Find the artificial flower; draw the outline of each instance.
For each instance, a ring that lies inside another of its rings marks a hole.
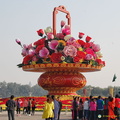
[[[45,32],[41,29],[37,31],[38,35],[42,37],[44,33]]]
[[[85,33],[79,32],[79,37],[80,39],[83,38],[84,34]]]
[[[85,43],[83,40],[77,40],[78,43],[83,47],[84,47]]]
[[[102,58],[103,57],[100,51],[98,52],[96,52],[97,58]]]
[[[54,63],[58,63],[62,61],[61,59],[62,55],[61,53],[52,53],[51,56],[51,61]]]
[[[34,49],[30,49],[28,52],[29,55],[34,56],[35,54],[35,50]]]
[[[54,37],[53,33],[47,33],[47,35],[48,41],[50,39],[54,39]]]
[[[64,38],[65,41],[69,40],[71,37],[71,35],[66,35]]]
[[[22,47],[21,41],[18,39],[14,40],[16,41],[16,43]]]
[[[62,20],[61,23],[61,28],[65,26],[64,25],[66,24],[66,22]]]
[[[64,47],[66,44],[67,43],[63,40],[58,40],[58,43],[61,43]]]
[[[51,27],[48,27],[44,30],[46,35],[49,33],[53,33],[53,31]]]
[[[72,34],[71,33],[70,29],[64,29],[66,28],[62,29],[62,33],[64,36],[68,35]]]
[[[35,50],[36,54],[38,54],[40,50],[45,46],[43,45],[38,45]]]
[[[49,54],[49,50],[45,47],[43,47],[39,52],[39,56],[42,58],[47,58]]]
[[[90,54],[86,54],[85,59],[85,60],[89,60],[93,59],[93,56]]]
[[[65,25],[65,29],[69,29],[70,31],[70,25]]]
[[[84,53],[86,52],[81,51],[77,51],[77,55],[76,56],[80,58],[78,59],[85,59],[86,54]]]
[[[92,38],[88,36],[87,36],[85,40],[87,41],[85,42],[89,42]]]
[[[77,49],[72,45],[68,45],[70,46],[65,46],[63,50],[63,52],[66,56],[75,57],[77,54]]]
[[[58,41],[57,40],[53,40],[48,44],[50,49],[55,50],[56,49],[58,45]]]
[[[98,44],[94,44],[92,47],[92,49],[96,52],[100,51],[100,46]]]
[[[39,45],[43,45],[45,43],[45,39],[47,38],[42,38],[37,41],[33,43],[35,44],[32,44],[38,46]]]
[[[28,63],[32,60],[32,56],[30,55],[28,55],[24,57],[23,60],[23,64],[30,64]]]
[[[56,36],[56,38],[63,40],[64,39],[64,35],[61,33],[57,33]]]

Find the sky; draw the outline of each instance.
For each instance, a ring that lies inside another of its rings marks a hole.
[[[70,13],[72,24],[71,22],[72,32],[72,36],[78,39],[78,32],[82,32],[91,37],[95,43],[100,45],[103,56],[102,60],[106,61],[106,66],[99,71],[95,72],[91,72],[83,73],[87,80],[87,84],[85,85],[90,85],[104,88],[110,86],[119,86],[120,84],[120,40],[120,0],[11,0],[0,0],[0,53],[1,57],[0,66],[0,82],[15,82],[22,85],[31,83],[33,85],[37,84],[37,80],[41,73],[27,72],[23,71],[22,69],[17,67],[17,64],[21,63],[23,58],[21,55],[21,47],[16,44],[15,39],[18,38],[21,40],[22,44],[30,44],[39,39],[39,37],[36,32],[36,31],[40,29],[44,29],[49,26],[52,26],[52,13],[54,8],[63,5]],[[60,13],[57,16],[57,21],[66,20],[64,14]],[[113,75],[116,74],[117,78],[115,82],[112,83]],[[59,28],[59,21],[57,24],[57,31]]]

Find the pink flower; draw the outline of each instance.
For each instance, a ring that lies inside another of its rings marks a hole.
[[[22,53],[20,53],[24,56],[28,55],[29,53],[29,46],[24,44],[23,46]]]
[[[70,31],[70,25],[65,25],[65,29],[69,29]]]
[[[69,39],[67,42],[67,45],[72,45],[77,48],[81,47],[82,46],[73,39]]]
[[[39,59],[35,56],[33,56],[32,61],[33,61],[37,62],[38,60]]]
[[[85,42],[89,42],[92,38],[88,36],[87,36],[85,40],[87,41]]]
[[[62,32],[64,36],[71,34],[71,33],[70,29],[62,29]]]
[[[28,52],[29,55],[34,56],[35,54],[35,50],[34,49],[30,49]]]
[[[45,47],[43,47],[39,52],[39,56],[43,58],[47,58],[49,54],[49,50]]]
[[[19,39],[17,39],[15,40],[17,44],[19,44],[22,48],[21,41]]]
[[[58,33],[57,32],[56,37],[62,40],[64,39],[64,35],[62,33]]]
[[[59,44],[57,40],[53,40],[48,44],[50,49],[55,50],[57,48],[58,44]]]
[[[64,25],[66,24],[66,22],[62,20],[61,23],[61,28],[65,26]]]
[[[84,33],[79,32],[79,36],[80,40],[82,37],[83,39]]]
[[[22,56],[24,56],[28,55],[28,50],[27,50],[23,48],[22,50],[22,54],[21,52]]]
[[[47,38],[50,39],[54,39],[54,37],[53,33],[47,33]]]
[[[85,59],[85,60],[89,60],[93,59],[93,56],[90,54],[86,54]]]
[[[98,44],[94,44],[92,47],[95,52],[101,51],[100,50],[100,46]]]
[[[77,54],[77,49],[72,45],[68,45],[70,46],[65,46],[63,50],[63,53],[67,56],[75,57]]]
[[[96,54],[94,52],[91,48],[88,48],[84,51],[88,54],[90,54],[95,58],[96,58]]]

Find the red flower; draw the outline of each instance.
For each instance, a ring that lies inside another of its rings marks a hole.
[[[75,63],[79,62],[80,58],[77,56],[73,58],[73,60]]]
[[[79,36],[80,40],[82,37],[83,39],[84,33],[79,32]]]
[[[85,43],[84,48],[90,48],[90,43]]]
[[[23,60],[23,64],[29,64],[30,60],[32,60],[32,56],[30,55],[28,55],[24,57]]]
[[[39,52],[44,46],[45,45],[41,45],[37,46],[37,48],[35,50],[36,53],[40,53]]]
[[[96,59],[96,63],[97,61],[98,65],[102,65],[103,63],[104,62],[100,59]]]
[[[44,33],[45,32],[41,29],[37,31],[38,35],[42,37]]]
[[[45,41],[45,38],[43,38],[39,40],[35,42],[34,41],[34,45],[38,46],[39,45],[43,45]]]
[[[73,58],[73,60],[76,64],[76,62],[80,62],[80,59],[85,59],[86,54],[85,53],[81,51],[77,51],[77,55]]]
[[[83,48],[85,44],[86,43],[82,40],[78,40],[78,42]]]
[[[51,57],[51,61],[54,63],[58,63],[62,61],[61,60],[62,54],[60,53],[52,53]]]
[[[80,59],[83,58],[84,59],[86,55],[83,51],[77,51],[77,55]]]
[[[89,42],[92,38],[88,36],[86,38],[86,42]]]

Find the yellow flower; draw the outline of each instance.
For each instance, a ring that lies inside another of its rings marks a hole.
[[[80,59],[79,62],[82,63],[83,61],[83,59]]]
[[[62,43],[63,46],[66,46],[66,42],[64,40],[60,40],[57,42]]]
[[[81,47],[78,48],[79,51],[83,51],[83,48]]]
[[[31,64],[34,65],[37,63],[34,61],[32,61]]]

